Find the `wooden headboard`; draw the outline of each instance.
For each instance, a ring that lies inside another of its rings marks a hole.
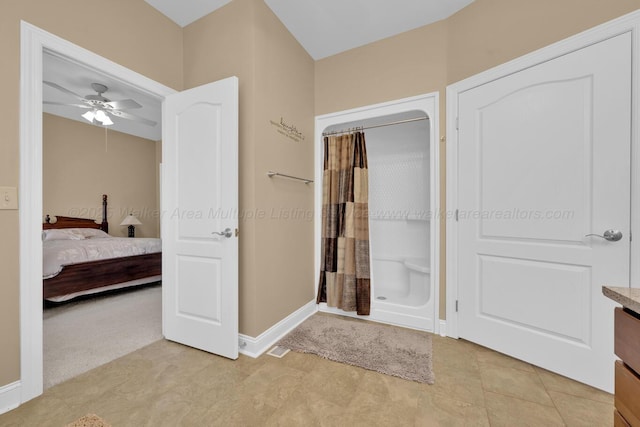
[[[102,195],[102,201],[103,211],[102,218],[102,222],[98,223],[93,219],[79,218],[63,216],[56,216],[57,221],[55,223],[51,223],[51,217],[47,214],[43,225],[43,229],[83,228],[91,228],[100,229],[108,233],[107,208],[107,195]]]

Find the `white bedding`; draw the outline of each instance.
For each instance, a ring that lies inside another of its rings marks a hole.
[[[73,239],[59,240],[43,240],[43,279],[54,277],[62,271],[63,266],[82,262],[138,255],[161,252],[161,240],[157,238],[126,238],[111,237],[107,238],[90,238],[77,240]]]

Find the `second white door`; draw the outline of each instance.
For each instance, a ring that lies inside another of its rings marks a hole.
[[[631,34],[623,34],[466,91],[459,94],[458,171],[458,240],[459,336],[585,383],[609,391],[613,390],[613,303],[602,295],[601,285],[629,286],[631,75]],[[621,231],[622,238],[616,241],[599,238],[609,229]]]

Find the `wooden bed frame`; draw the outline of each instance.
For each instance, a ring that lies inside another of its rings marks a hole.
[[[154,276],[158,276],[162,274],[161,261],[161,252],[157,253],[123,257],[96,261],[91,261],[64,266],[61,272],[54,277],[43,280],[43,297],[46,299],[89,290]],[[94,228],[108,232],[107,211],[107,195],[103,195],[103,213],[102,222],[98,223],[91,219],[57,216],[57,221],[52,223],[48,214],[45,221],[42,229],[86,228]]]

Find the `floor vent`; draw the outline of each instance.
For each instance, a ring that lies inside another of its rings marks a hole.
[[[283,347],[278,346],[274,346],[267,354],[274,357],[281,358],[285,356],[290,350]]]

